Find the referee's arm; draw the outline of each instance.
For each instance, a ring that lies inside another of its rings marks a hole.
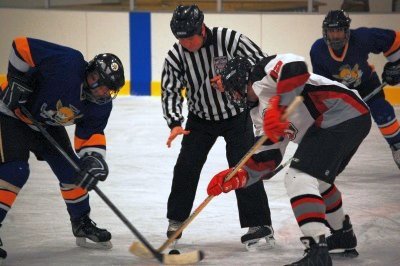
[[[181,126],[184,119],[182,113],[182,108],[184,99],[182,93],[183,86],[180,75],[179,71],[170,64],[166,58],[164,63],[163,72],[162,70],[161,89],[162,89],[161,96],[163,112],[163,115],[166,120],[168,125],[171,129],[177,126]]]

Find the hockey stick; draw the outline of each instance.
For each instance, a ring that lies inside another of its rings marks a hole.
[[[175,240],[183,231],[194,219],[208,204],[215,196],[208,196],[193,212],[182,224],[173,235],[168,238],[156,251],[160,252],[164,251],[168,246],[172,244]],[[224,180],[225,182],[231,179],[239,170],[264,143],[268,138],[266,135],[263,135],[251,148],[242,158],[236,165],[232,171],[226,176]],[[137,242],[135,242],[130,246],[130,251],[137,256],[142,257],[151,257],[151,256],[144,246]],[[285,119],[292,113],[303,100],[303,96],[297,96],[293,101],[288,107],[283,117]]]
[[[151,252],[156,259],[160,262],[166,264],[191,264],[196,263],[202,260],[205,254],[201,251],[194,251],[189,253],[177,255],[162,254],[156,250],[133,225],[129,221],[120,211],[96,185],[93,189],[98,195],[111,209],[141,242],[147,250]],[[37,120],[35,120],[31,113],[23,106],[21,107],[22,112],[26,115],[28,119],[32,121],[33,125],[37,127],[43,135],[58,151],[68,162],[72,166],[76,172],[80,172],[81,170],[77,163],[69,156],[57,142]]]
[[[383,82],[381,85],[376,88],[369,94],[363,98],[363,101],[366,102],[371,99],[371,98],[377,94],[382,90],[383,90],[384,87],[388,85],[386,82]]]

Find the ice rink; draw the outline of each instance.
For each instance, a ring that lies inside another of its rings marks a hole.
[[[165,144],[170,132],[162,116],[160,97],[119,97],[114,102],[114,108],[106,130],[107,142],[107,159],[111,175],[99,187],[156,249],[166,240],[166,204],[170,189],[173,168],[179,151],[181,138],[175,140],[169,150]],[[113,249],[106,251],[85,249],[76,246],[66,209],[59,190],[58,182],[46,163],[30,158],[31,176],[5,220],[0,232],[8,257],[4,264],[8,266],[32,265],[158,265],[157,261],[141,259],[128,252],[128,248],[136,238],[131,232],[95,193],[91,192],[92,219],[101,227],[106,228],[113,234]],[[342,191],[345,211],[349,213],[359,242],[358,248],[359,258],[334,260],[334,265],[400,265],[400,171],[394,164],[390,150],[374,124],[371,132],[345,171],[337,180],[337,186]],[[248,253],[239,239],[248,229],[240,229],[234,193],[224,194],[213,199],[185,231],[178,247],[183,252],[201,248],[207,256],[199,265],[282,265],[300,259],[304,248],[299,239],[300,231],[295,221],[283,183],[285,169],[271,180],[264,182],[269,199],[277,244],[274,249]],[[194,207],[198,206],[207,196],[206,189],[209,179],[216,173],[227,168],[224,140],[220,139],[212,149],[202,173]],[[293,144],[287,151],[284,161],[292,155],[295,148]],[[395,111],[400,118],[400,108]]]

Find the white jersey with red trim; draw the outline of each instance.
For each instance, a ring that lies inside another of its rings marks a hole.
[[[269,99],[277,94],[281,96],[281,106],[287,106],[293,101],[295,97],[300,95],[304,97],[304,101],[297,108],[289,117],[291,125],[285,138],[280,142],[269,145],[268,149],[281,149],[282,155],[289,141],[299,143],[309,127],[314,124],[319,127],[324,128],[331,127],[369,112],[367,105],[363,102],[359,95],[355,90],[351,90],[339,82],[333,81],[315,74],[309,74],[308,69],[303,57],[292,54],[281,54],[272,59],[264,68],[266,75],[261,80],[254,82],[252,86],[254,91],[259,98],[259,105],[251,110],[251,115],[255,128],[256,137],[264,134],[263,129],[263,121],[264,113],[268,105]]]

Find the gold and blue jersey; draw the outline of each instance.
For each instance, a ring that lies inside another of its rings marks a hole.
[[[106,143],[104,132],[112,107],[112,102],[102,105],[98,105],[85,99],[82,89],[82,85],[85,78],[85,71],[87,64],[83,57],[82,53],[74,49],[45,41],[26,37],[17,37],[13,42],[9,60],[8,75],[23,75],[31,80],[34,91],[27,101],[26,106],[36,120],[47,126],[66,126],[75,124],[75,148],[79,155],[89,151],[94,150],[105,156]],[[3,105],[0,111],[6,114],[16,116],[29,123],[18,108],[13,115],[8,109],[7,111]],[[2,84],[2,90],[6,87],[8,83]]]

